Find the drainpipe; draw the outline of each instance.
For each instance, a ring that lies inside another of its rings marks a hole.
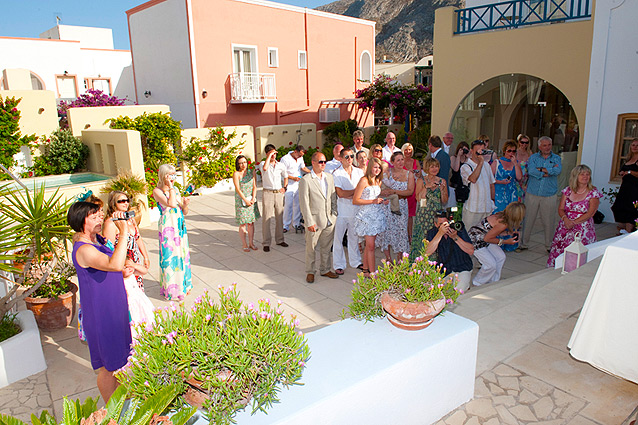
[[[304,46],[306,54],[306,67],[305,71],[306,81],[306,93],[307,107],[311,106],[310,105],[309,92],[309,66],[308,43],[308,33],[307,12],[307,8],[304,8]]]

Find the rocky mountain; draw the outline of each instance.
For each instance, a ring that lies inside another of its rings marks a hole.
[[[463,7],[465,0],[340,0],[318,7],[318,10],[376,21],[376,61],[381,62],[384,57],[395,62],[406,62],[417,61],[427,55],[432,53],[434,20],[434,10],[440,7],[452,6]]]

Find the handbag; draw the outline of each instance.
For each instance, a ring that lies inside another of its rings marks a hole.
[[[468,200],[470,192],[470,188],[469,185],[465,185],[463,182],[462,177],[460,183],[456,185],[455,192],[457,202],[463,203]],[[461,167],[467,165],[472,171],[473,173],[473,169],[469,164],[465,163],[461,165]],[[459,171],[459,178],[460,176],[460,169]]]

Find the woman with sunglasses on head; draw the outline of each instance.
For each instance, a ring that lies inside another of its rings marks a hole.
[[[140,235],[139,230],[134,220],[128,220],[127,223],[129,229],[127,241],[125,242],[127,247],[127,257],[131,262],[130,266],[134,268],[135,279],[140,289],[144,290],[143,277],[148,271],[150,264],[149,256],[144,243]],[[115,211],[127,212],[130,208],[130,200],[127,194],[121,191],[114,191],[109,194],[103,232],[104,237],[116,246],[119,240],[119,231],[112,219]]]
[[[153,190],[153,197],[157,204],[161,214],[158,221],[159,237],[160,294],[168,300],[183,300],[192,288],[192,278],[187,230],[185,224],[184,216],[188,214],[190,198],[181,198],[174,186],[176,178],[176,170],[172,164],[162,164],[158,170],[158,184]]]
[[[517,137],[517,147],[516,158],[520,165],[523,174],[523,178],[520,182],[521,195],[521,199],[523,199],[527,185],[528,175],[527,166],[529,159],[532,154],[530,138],[524,134],[519,134]]]

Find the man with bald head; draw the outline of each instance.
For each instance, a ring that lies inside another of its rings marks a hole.
[[[450,150],[452,145],[454,141],[454,136],[452,133],[448,132],[444,134],[443,139],[443,148],[445,152],[449,155],[450,155]]]
[[[315,278],[315,264],[316,260],[315,249],[319,244],[320,258],[320,275],[330,278],[338,278],[337,274],[331,270],[332,263],[331,252],[337,215],[337,198],[333,176],[329,173],[325,172],[326,158],[322,152],[315,152],[312,157],[312,170],[301,179],[299,189],[300,206],[306,228],[305,236],[306,246],[305,266],[307,275],[306,282],[313,283]]]
[[[390,164],[391,160],[393,152],[402,152],[396,145],[396,135],[392,132],[388,132],[385,139],[386,144],[383,148],[383,160]]]

